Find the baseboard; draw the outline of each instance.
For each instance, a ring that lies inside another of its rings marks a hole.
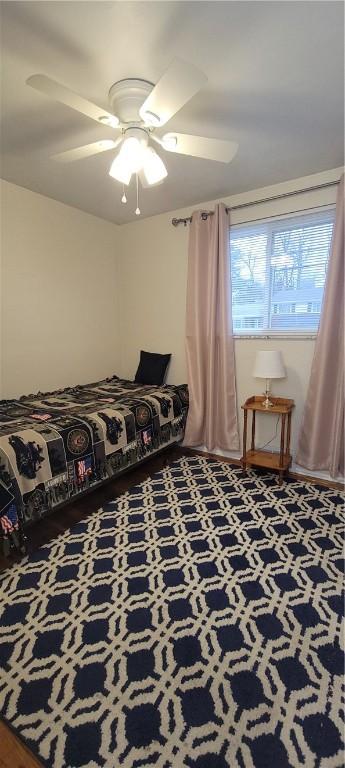
[[[319,485],[337,490],[344,490],[344,481],[336,481],[331,478],[328,473],[322,472],[322,474],[315,473],[309,474],[305,474],[304,469],[293,463],[292,468],[289,472],[289,476],[295,479]],[[221,459],[227,463],[231,463],[238,466],[241,465],[240,454],[233,456],[230,452],[217,449],[212,453],[208,452],[204,447],[191,448],[184,446],[185,450],[215,459]]]

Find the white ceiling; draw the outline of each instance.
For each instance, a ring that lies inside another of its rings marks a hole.
[[[127,206],[120,203],[122,188],[108,174],[112,151],[64,166],[50,159],[50,155],[87,143],[112,136],[111,129],[99,126],[88,118],[54,102],[25,85],[25,80],[34,73],[44,73],[101,106],[108,108],[107,93],[113,82],[126,77],[140,77],[156,83],[175,55],[196,65],[206,73],[209,83],[167,124],[166,129],[237,141],[240,146],[237,157],[228,165],[170,154],[163,155],[169,174],[163,185],[142,191],[140,204],[144,217],[343,165],[344,140],[343,41],[343,2],[280,2],[125,2],[2,2],[2,178],[116,223],[134,220],[134,186],[129,192]]]

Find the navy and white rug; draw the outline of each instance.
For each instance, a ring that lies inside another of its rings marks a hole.
[[[341,593],[343,560],[341,544],[343,501],[338,492],[292,480],[280,488],[273,476],[244,475],[241,469],[200,457],[186,457],[178,461],[97,512],[2,576],[0,607],[1,705],[7,722],[48,767],[55,768],[119,768],[296,768],[340,768],[343,763],[342,675],[345,660],[340,645],[344,601]]]

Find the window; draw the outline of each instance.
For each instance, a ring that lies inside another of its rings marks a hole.
[[[315,212],[284,217],[253,224],[237,225],[230,228],[230,250],[232,281],[232,301],[233,329],[236,334],[262,334],[278,332],[316,332],[318,328],[334,221],[334,208]]]

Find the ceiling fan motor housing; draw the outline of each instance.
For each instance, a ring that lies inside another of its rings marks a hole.
[[[140,79],[133,78],[129,78],[117,82],[110,87],[109,94],[109,101],[112,113],[118,117],[121,123],[143,123],[139,113],[140,108],[152,90],[154,86],[151,82]]]
[[[140,142],[141,145],[146,146],[148,142],[148,132],[142,127],[134,126],[130,126],[124,130],[124,138],[126,139],[133,138]]]

